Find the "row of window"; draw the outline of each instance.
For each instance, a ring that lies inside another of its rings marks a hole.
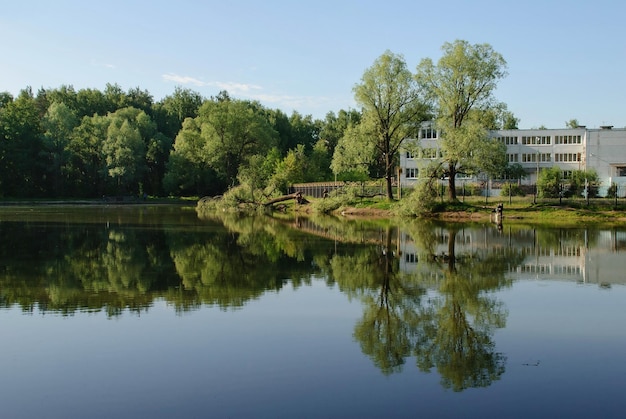
[[[432,139],[437,138],[437,132],[435,129],[431,128],[420,129],[419,138],[422,139]]]
[[[523,163],[536,162],[551,162],[551,154],[549,153],[525,153],[521,154],[521,162]]]
[[[522,153],[520,158],[520,154],[512,153],[507,155],[508,162],[522,162],[526,163],[531,162],[548,162],[552,161],[551,157],[551,153]],[[554,162],[578,162],[582,161],[581,157],[581,153],[554,153]],[[443,156],[439,150],[432,148],[428,148],[426,149],[421,149],[418,157],[425,159],[433,159]],[[406,152],[407,159],[415,159],[415,153],[411,152]]]
[[[581,153],[555,153],[555,162],[580,162],[581,160]]]
[[[555,144],[581,144],[582,142],[582,137],[579,135],[564,135],[562,136],[555,136]]]
[[[528,145],[548,145],[552,144],[552,136],[522,136],[520,141],[519,137],[511,136],[500,136],[495,138],[507,145],[515,145],[519,144]],[[554,144],[582,144],[582,135],[554,135]]]
[[[419,153],[408,151],[406,153],[406,158],[409,159],[421,158],[424,159],[431,159],[438,158],[442,157],[442,153],[438,149],[434,148],[424,148],[419,150]]]
[[[551,144],[551,137],[549,136],[522,136],[522,139],[521,144],[526,145],[547,145]]]
[[[406,168],[404,169],[405,177],[408,179],[417,179],[419,176],[419,169],[415,168]],[[571,179],[572,175],[572,171],[570,170],[566,170],[562,171],[562,178],[565,179]],[[464,175],[458,174],[456,178],[457,179],[471,179],[471,177],[467,175]],[[626,172],[623,174],[626,175]]]

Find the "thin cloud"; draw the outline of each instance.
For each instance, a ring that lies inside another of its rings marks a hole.
[[[91,60],[91,65],[97,67],[102,67],[112,69],[116,69],[117,67],[116,65],[109,63],[100,63],[98,62],[94,59]]]
[[[262,90],[262,87],[257,85],[234,82],[224,82],[216,81],[206,82],[196,78],[188,76],[182,76],[172,73],[161,75],[164,80],[186,85],[194,85],[198,87],[216,87],[221,90],[225,90],[234,94],[246,94],[255,90]]]
[[[211,81],[207,82],[193,77],[180,75],[172,73],[162,74],[162,80],[183,85],[192,85],[198,87],[211,87],[227,91],[231,97],[237,97],[245,99],[258,101],[267,105],[284,109],[290,109],[294,110],[309,109],[322,110],[329,106],[342,100],[338,98],[332,98],[319,96],[295,96],[266,92],[262,86],[251,84],[234,82]]]
[[[184,85],[191,84],[201,87],[207,85],[207,83],[197,79],[187,76],[182,76],[170,73],[162,75],[162,77],[164,80],[182,84]]]

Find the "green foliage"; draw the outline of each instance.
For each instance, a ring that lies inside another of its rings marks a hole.
[[[438,205],[437,199],[438,195],[437,185],[433,178],[430,178],[418,183],[411,193],[405,198],[402,201],[398,211],[400,215],[414,217],[427,216],[432,214],[436,209]]]
[[[206,101],[200,109],[197,124],[203,144],[200,150],[202,160],[217,172],[220,177],[230,185],[235,185],[239,166],[246,163],[252,155],[266,153],[276,144],[277,134],[260,111],[259,104],[243,101],[227,99]]]
[[[286,193],[289,186],[295,183],[302,183],[308,180],[306,175],[308,168],[308,161],[305,151],[304,145],[298,145],[296,149],[290,150],[284,158],[277,165],[271,180],[272,186],[281,192]]]
[[[79,120],[75,114],[65,103],[53,102],[49,107],[42,120],[42,127],[44,131],[41,158],[45,163],[46,175],[50,179],[50,183],[47,188],[52,196],[63,196],[69,179],[67,179],[69,154],[68,145],[70,137],[75,127],[79,124]]]
[[[596,196],[597,192],[597,186],[600,184],[597,172],[593,169],[585,171],[581,170],[573,170],[571,176],[569,179],[569,187],[567,193],[570,196],[583,196],[586,186],[590,198]]]
[[[580,127],[580,124],[577,119],[573,118],[575,119],[571,119],[565,123],[565,126],[566,128],[575,129]]]
[[[445,133],[441,143],[444,152],[443,165],[449,180],[449,200],[456,200],[456,192],[455,181],[457,173],[469,173],[480,166],[475,159],[478,150],[488,147],[485,129],[494,123],[481,119],[493,106],[493,94],[497,85],[497,81],[506,75],[506,61],[487,44],[470,45],[467,41],[458,40],[452,43],[445,43],[442,48],[443,55],[435,66],[431,59],[423,59],[418,66],[416,78],[421,87],[427,92],[428,97],[437,104],[437,127]]]
[[[347,154],[343,157],[338,156],[342,163],[333,164],[334,173],[344,172],[346,167],[365,164],[375,164],[380,175],[386,179],[387,198],[393,199],[392,178],[395,174],[398,150],[406,138],[414,138],[420,122],[426,118],[428,108],[418,87],[402,56],[386,51],[364,73],[360,83],[354,87],[355,100],[363,110],[362,120],[356,127],[347,129],[334,154]]]
[[[340,208],[350,205],[353,201],[349,196],[342,194],[337,195],[335,194],[327,198],[315,200],[311,205],[315,213],[320,214],[329,214]]]
[[[522,189],[517,183],[505,182],[502,186],[501,192],[501,196],[505,197],[512,196],[525,196],[525,192]]]
[[[511,163],[506,166],[504,170],[504,178],[507,179],[520,180],[526,178],[527,174],[523,167],[520,163]]]
[[[107,130],[107,136],[102,146],[102,150],[104,154],[108,175],[113,181],[110,189],[113,193],[120,194],[130,193],[134,194],[139,192],[139,184],[147,168],[146,161],[146,144],[155,133],[156,129],[155,125],[143,111],[136,108],[122,108],[107,117],[110,121]]]
[[[39,163],[39,155],[42,148],[42,140],[41,115],[36,101],[30,89],[25,89],[12,101],[7,102],[0,110],[0,196],[13,196],[17,197],[38,196],[42,194],[43,186],[39,181],[42,177],[42,169]]]
[[[562,191],[562,175],[561,170],[557,167],[542,169],[539,174],[539,178],[537,184],[538,192],[538,196],[544,198],[558,198]]]

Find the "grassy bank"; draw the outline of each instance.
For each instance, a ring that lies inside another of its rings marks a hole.
[[[507,198],[491,197],[486,199],[482,197],[469,197],[461,198],[457,203],[449,203],[444,200],[439,202],[433,214],[428,217],[451,221],[460,220],[469,220],[490,222],[494,209],[499,202],[504,205],[503,221],[510,223],[524,223],[558,225],[586,223],[617,224],[626,224],[626,199],[617,199],[598,198],[587,201],[582,199],[572,200],[540,199],[535,203],[532,196]],[[354,199],[338,206],[332,213],[347,216],[384,217],[395,217],[400,206],[404,204],[402,200],[390,201],[383,197]],[[311,208],[293,206],[293,210],[297,212],[308,212]],[[316,198],[306,198],[311,201],[312,207],[316,206]]]

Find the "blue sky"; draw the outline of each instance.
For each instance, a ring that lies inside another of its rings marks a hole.
[[[103,90],[107,83],[117,83],[125,90],[136,87],[150,91],[156,101],[172,93],[176,86],[187,87],[209,98],[226,89],[234,98],[259,100],[264,106],[323,119],[327,112],[355,107],[352,89],[369,66],[387,50],[402,55],[412,73],[423,57],[438,61],[443,43],[461,39],[473,43],[488,43],[508,61],[508,76],[499,83],[496,95],[520,120],[520,128],[561,128],[572,118],[589,127],[604,125],[626,127],[626,31],[624,3],[613,0],[541,1],[450,0],[441,2],[391,0],[381,1],[309,1],[265,0],[179,1],[0,0],[0,90],[16,95],[22,88],[55,88],[62,85]]]

